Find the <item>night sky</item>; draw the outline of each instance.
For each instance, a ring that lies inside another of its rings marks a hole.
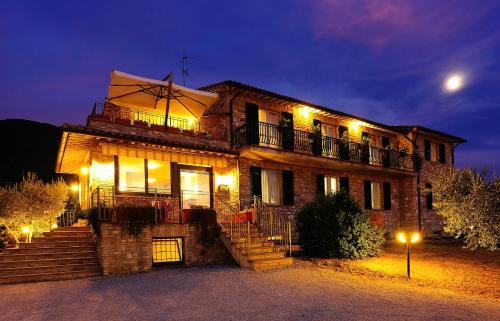
[[[463,137],[469,142],[457,148],[457,165],[480,168],[485,165],[499,172],[500,70],[500,1],[435,1],[318,0],[304,1],[130,1],[130,5],[122,1],[19,1],[2,1],[0,5],[0,118],[23,118],[60,125],[64,123],[84,124],[93,102],[105,99],[110,70],[115,69],[152,78],[163,78],[169,71],[174,71],[174,81],[181,83],[181,54],[201,56],[188,62],[191,77],[187,82],[188,87],[196,87],[229,79],[239,81],[306,100],[391,125],[422,125]],[[464,77],[464,88],[452,93],[444,91],[443,84],[448,76],[457,73]]]

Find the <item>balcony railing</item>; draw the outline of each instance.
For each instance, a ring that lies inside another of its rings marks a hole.
[[[92,110],[91,117],[102,120],[125,125],[133,125],[139,127],[158,129],[165,129],[164,126],[167,125],[169,128],[173,128],[181,131],[200,132],[200,125],[198,121],[188,119],[169,116],[166,125],[165,123],[165,115],[127,108],[107,102],[105,103],[95,103]]]
[[[251,145],[258,145],[280,149],[288,150],[352,162],[389,168],[408,169],[413,169],[411,158],[408,154],[397,150],[378,147],[369,145],[364,143],[324,136],[318,133],[308,132],[291,128],[282,128],[277,125],[259,122],[258,131],[258,136],[251,132],[246,124],[239,127],[235,130],[235,147],[241,147]]]

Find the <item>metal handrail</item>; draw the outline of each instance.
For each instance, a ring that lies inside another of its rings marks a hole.
[[[170,116],[166,119],[169,121],[165,124],[165,115],[156,113],[133,109],[127,107],[119,106],[109,102],[103,103],[95,103],[90,116],[97,116],[105,118],[112,122],[116,122],[118,120],[128,122],[129,125],[137,125],[144,122],[147,127],[151,127],[153,125],[173,127],[185,131],[200,132],[200,124],[198,121],[175,117]]]
[[[216,192],[215,195],[215,208],[217,215],[217,222],[222,231],[228,235],[232,242],[236,242],[239,247],[245,252],[250,248],[251,238],[251,220],[246,217],[235,207],[228,202]]]

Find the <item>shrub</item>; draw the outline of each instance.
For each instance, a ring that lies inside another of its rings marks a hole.
[[[366,212],[362,211],[357,202],[348,194],[344,192],[340,192],[333,194],[329,194],[318,198],[314,201],[307,204],[298,212],[296,220],[299,237],[299,242],[305,253],[312,256],[323,257],[362,258],[370,256],[375,256],[381,251],[384,240],[384,231],[372,225]]]
[[[0,224],[0,250],[6,247],[7,245],[7,231],[5,226]]]
[[[474,249],[482,247],[492,250],[498,250],[500,246],[500,178],[494,177],[489,183],[486,179],[487,171],[479,173],[468,168],[458,169],[451,168],[442,170],[435,175],[431,181],[434,200],[433,204],[438,215],[444,216],[444,231],[452,234],[458,238],[463,238],[467,248]]]
[[[155,215],[155,208],[150,206],[140,206],[124,205],[122,206],[117,206],[115,210],[117,221],[124,223],[128,226],[129,233],[136,236],[140,234],[143,228],[147,226],[154,226],[156,218]]]
[[[190,219],[189,223],[198,223],[199,227],[200,235],[198,240],[200,244],[206,247],[214,244],[217,240],[219,235],[219,231],[217,223],[217,219],[215,210],[211,209],[196,208],[191,210]]]

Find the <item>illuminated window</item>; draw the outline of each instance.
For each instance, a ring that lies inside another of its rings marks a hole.
[[[325,176],[324,179],[325,195],[330,194],[328,193],[333,193],[337,192],[337,179],[338,178],[334,177]]]
[[[148,160],[148,166],[147,164],[148,172],[148,192],[151,193],[162,193],[160,194],[170,193],[171,180],[170,179],[170,162],[152,160]]]
[[[182,204],[182,209],[187,209],[200,206],[207,207],[211,207],[210,200],[210,173],[206,171],[184,169],[180,169],[180,181]]]
[[[90,181],[91,181],[94,188],[98,186],[114,186],[114,162],[102,163],[93,159],[90,174],[91,172],[91,177]]]
[[[119,191],[124,192],[138,192],[145,193],[145,170],[144,159],[135,158],[129,157],[119,157]]]
[[[280,204],[281,200],[280,185],[280,172],[273,170],[267,170],[263,169],[261,173],[262,193],[262,202],[270,204]]]
[[[381,183],[379,182],[371,182],[371,203],[372,209],[381,209]]]
[[[179,263],[183,261],[183,253],[182,238],[153,238],[152,243],[153,264],[158,265],[158,264],[175,263]]]

